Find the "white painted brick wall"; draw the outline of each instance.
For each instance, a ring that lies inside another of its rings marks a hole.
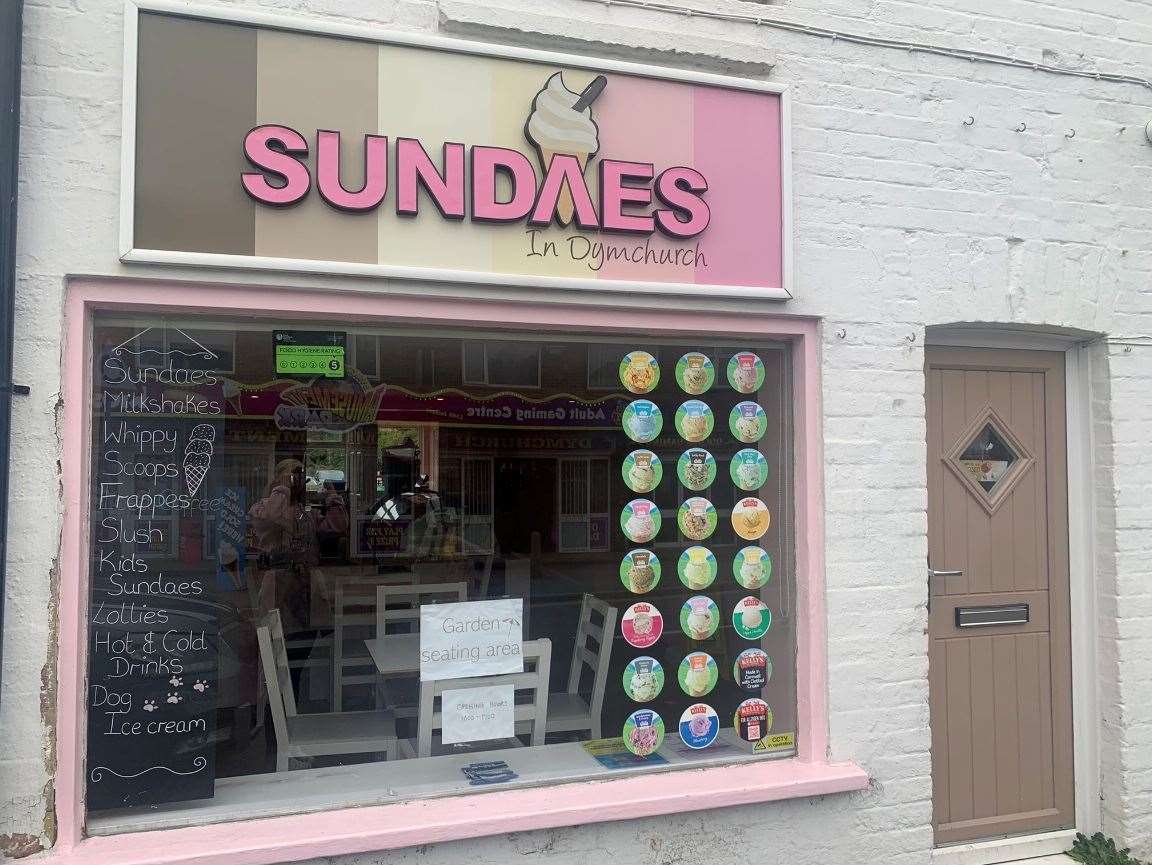
[[[1142,134],[1152,110],[1150,89],[822,40],[765,28],[614,7],[586,0],[234,0],[219,7],[243,6],[299,16],[553,46],[746,74],[775,61],[772,79],[793,85],[797,297],[787,311],[826,316],[824,366],[831,751],[834,758],[857,760],[876,780],[863,794],[507,836],[338,860],[347,865],[543,861],[565,865],[607,858],[663,865],[687,861],[743,862],[748,854],[805,865],[857,861],[924,865],[929,861],[931,794],[923,599],[926,546],[922,350],[925,325],[964,320],[1075,327],[1117,335],[1152,334],[1152,149]],[[0,750],[0,836],[10,852],[22,842],[47,842],[50,826],[53,565],[60,531],[56,424],[63,276],[78,273],[146,275],[160,270],[122,267],[116,259],[122,17],[120,0],[29,0],[26,10],[16,381],[32,385],[32,396],[15,399],[13,488]],[[1152,436],[1152,348],[1097,347],[1093,369],[1102,813],[1105,828],[1148,856],[1152,848],[1152,464],[1145,453]],[[1137,0],[790,0],[772,5],[726,0],[696,0],[697,8],[746,12],[857,32],[993,52],[1075,69],[1152,75],[1152,11]]]

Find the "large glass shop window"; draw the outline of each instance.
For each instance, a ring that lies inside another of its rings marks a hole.
[[[116,825],[134,815],[235,815],[255,801],[265,813],[326,807],[317,790],[334,790],[346,802],[376,802],[794,755],[796,742],[792,416],[788,345],[760,341],[572,335],[533,340],[516,333],[349,328],[334,324],[102,318],[94,330],[86,783],[91,826]]]

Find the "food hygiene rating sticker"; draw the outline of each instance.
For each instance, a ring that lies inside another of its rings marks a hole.
[[[275,373],[290,375],[311,375],[329,378],[345,378],[346,334],[338,332],[274,331],[275,359]]]

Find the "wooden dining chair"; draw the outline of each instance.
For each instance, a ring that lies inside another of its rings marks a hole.
[[[375,610],[375,637],[380,639],[388,635],[390,628],[395,632],[397,626],[407,625],[407,632],[419,631],[420,607],[427,603],[452,602],[463,602],[468,600],[468,588],[465,582],[393,586],[383,585],[376,587]],[[418,691],[416,684],[418,677],[412,674],[381,676],[377,673],[376,678],[383,705],[400,717],[413,717],[417,715]]]
[[[390,712],[377,710],[369,711],[298,714],[291,678],[285,641],[279,610],[275,608],[262,618],[257,628],[258,647],[272,715],[276,742],[278,773],[292,768],[292,761],[324,756],[383,753],[388,760],[396,759],[398,752],[394,715]]]
[[[549,694],[547,733],[587,732],[592,740],[601,738],[601,717],[618,611],[612,606],[590,594],[584,594],[581,606],[566,691]],[[581,684],[585,667],[591,670],[590,690],[586,699],[581,693]],[[599,625],[593,622],[594,615],[599,618]],[[589,640],[594,642],[595,648],[589,648]]]
[[[527,735],[531,746],[544,745],[548,717],[548,686],[551,658],[551,641],[546,638],[522,643],[525,672],[474,677],[425,681],[420,683],[419,717],[416,740],[400,740],[399,751],[402,757],[423,757],[453,753],[463,750],[494,750],[525,746],[518,736]],[[436,739],[436,732],[443,729],[442,713],[436,705],[447,691],[501,685],[513,685],[516,696],[528,695],[528,700],[517,702],[514,708],[515,734],[512,738],[456,745],[446,745]]]

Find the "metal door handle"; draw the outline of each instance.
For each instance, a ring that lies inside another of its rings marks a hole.
[[[963,570],[936,570],[929,568],[928,571],[930,577],[959,577],[964,575]]]

